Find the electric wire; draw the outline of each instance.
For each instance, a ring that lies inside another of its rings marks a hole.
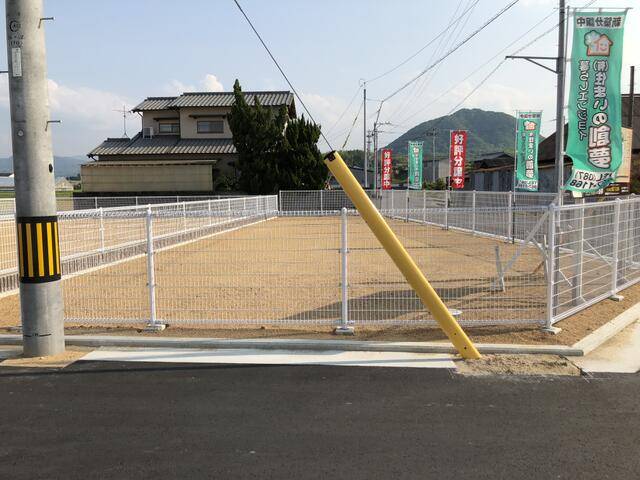
[[[445,29],[438,34],[418,50],[400,63],[385,72],[365,81],[368,83],[371,83],[388,75],[392,73],[404,65],[424,51],[428,47],[440,37],[449,31],[450,27],[455,23],[456,23],[467,14],[469,9],[473,8],[481,0],[475,0],[473,4],[458,17],[446,26]]]
[[[316,125],[318,125],[299,94],[272,53],[251,21],[237,0],[233,0],[239,10],[242,14],[253,31],[282,75],[287,83],[302,106],[308,115],[311,121]],[[320,135],[333,152],[333,147],[320,128]]]

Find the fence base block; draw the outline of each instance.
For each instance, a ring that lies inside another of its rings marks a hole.
[[[354,327],[341,325],[335,328],[334,327],[333,333],[336,335],[347,335],[351,336],[355,335],[355,331]]]
[[[623,300],[624,298],[624,296],[618,294],[614,294],[609,297],[607,297],[611,300],[618,302]]]
[[[555,335],[560,333],[562,330],[561,328],[553,326],[546,326],[542,328],[542,330],[543,332],[548,333]]]
[[[157,332],[165,330],[167,326],[166,324],[156,323],[150,323],[146,325],[146,327],[142,330],[145,332]]]

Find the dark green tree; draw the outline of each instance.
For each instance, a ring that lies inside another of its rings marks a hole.
[[[233,134],[234,144],[238,152],[239,188],[247,193],[256,194],[268,194],[287,189],[322,189],[327,176],[327,171],[317,144],[320,134],[320,127],[308,121],[303,117],[299,119],[290,119],[284,106],[277,110],[263,106],[256,100],[255,105],[251,106],[247,103],[237,79],[234,85],[235,102],[229,117],[229,124]]]

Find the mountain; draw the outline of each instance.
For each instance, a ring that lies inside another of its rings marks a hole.
[[[88,159],[84,156],[54,156],[54,169],[56,177],[70,177],[80,175],[80,165],[88,161]],[[3,158],[0,158],[0,173],[14,172],[13,171],[12,157],[7,157]]]
[[[431,158],[433,139],[426,133],[433,128],[437,129],[436,142],[436,158],[448,158],[450,145],[449,130],[468,130],[468,158],[473,159],[483,154],[504,151],[512,154],[514,150],[514,136],[516,121],[514,116],[501,112],[486,111],[479,109],[461,109],[452,114],[424,122],[412,128],[392,142],[386,147],[392,149],[395,157],[407,157],[407,141],[424,141],[425,158]]]

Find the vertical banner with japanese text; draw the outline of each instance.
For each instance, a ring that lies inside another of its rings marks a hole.
[[[392,190],[392,151],[389,149],[382,149],[382,190]]]
[[[423,142],[408,141],[408,188],[413,189],[422,189],[423,160]]]
[[[517,112],[517,119],[516,144],[516,181],[515,186],[516,190],[533,192],[538,191],[538,149],[541,121],[541,112]]]
[[[450,186],[454,189],[464,189],[466,156],[467,150],[467,131],[463,130],[452,130],[450,140]]]
[[[573,161],[572,173],[564,188],[572,191],[588,193],[600,190],[615,181],[617,171],[622,161],[621,117],[621,74],[625,12],[587,12],[577,11],[573,18],[573,42],[571,59],[571,86],[568,99],[569,107],[569,131],[566,153]]]

